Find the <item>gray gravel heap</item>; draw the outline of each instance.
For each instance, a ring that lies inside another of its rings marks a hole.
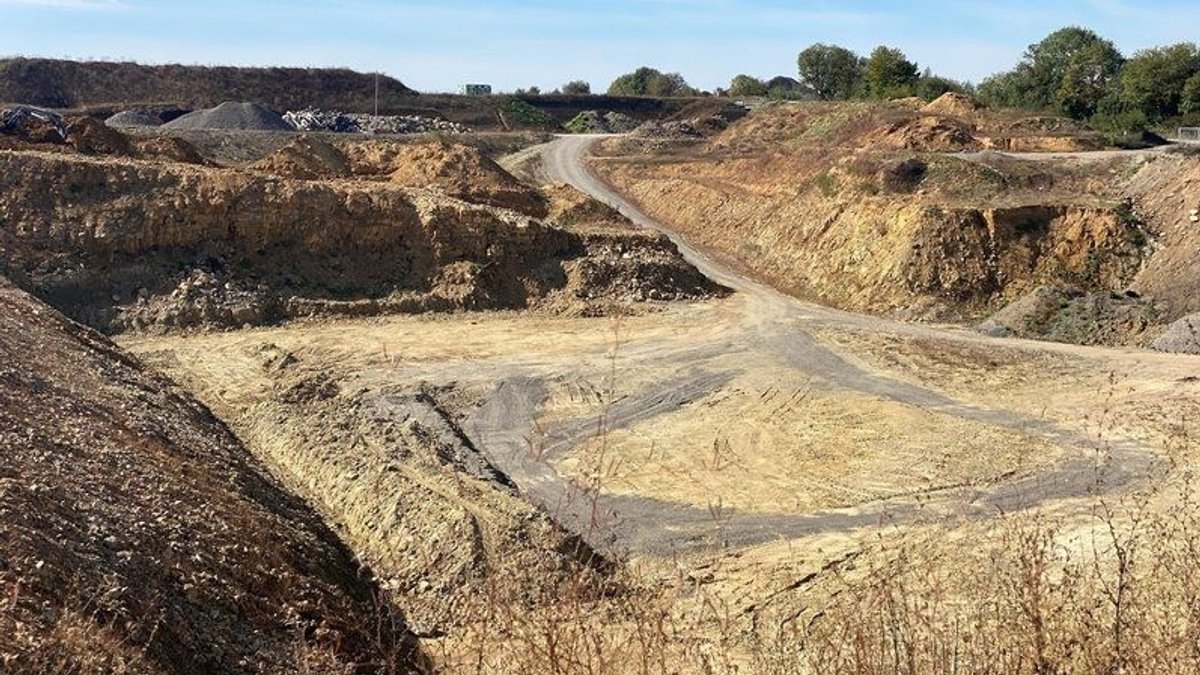
[[[286,122],[281,116],[256,103],[225,102],[214,108],[192,112],[163,125],[163,129],[188,130],[216,129],[221,130],[270,131],[294,131],[293,127]]]
[[[1153,349],[1164,352],[1190,354],[1200,354],[1200,313],[1195,313],[1181,318],[1170,324],[1167,328],[1151,345]]]
[[[148,109],[134,109],[120,112],[119,112],[107,118],[105,122],[108,126],[116,128],[127,127],[157,127],[163,125],[163,120],[161,114]]]

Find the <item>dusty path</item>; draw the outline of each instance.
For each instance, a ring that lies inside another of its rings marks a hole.
[[[566,182],[616,208],[638,225],[666,233],[700,271],[737,292],[736,317],[705,346],[692,337],[638,346],[624,360],[625,367],[637,367],[637,362],[676,365],[653,385],[610,404],[599,421],[593,416],[563,422],[546,431],[538,427],[548,396],[546,381],[532,373],[508,370],[490,399],[469,418],[463,428],[476,445],[533,500],[540,503],[561,521],[596,544],[611,544],[629,552],[658,554],[681,551],[715,541],[737,545],[889,522],[905,521],[939,514],[984,515],[1122,488],[1146,475],[1155,466],[1154,454],[1135,443],[1109,439],[1102,450],[1085,434],[1027,415],[964,404],[935,391],[871,372],[847,362],[813,335],[809,328],[843,328],[968,341],[987,341],[983,337],[852,314],[802,302],[734,272],[644,215],[590,172],[583,159],[596,137],[571,135],[542,146],[544,171],[551,179]],[[981,487],[947,488],[867,503],[853,508],[806,513],[752,513],[703,508],[586,488],[563,476],[555,462],[602,427],[607,431],[633,425],[678,409],[728,382],[736,373],[723,371],[715,357],[735,350],[809,374],[822,387],[888,399],[931,412],[1017,432],[1067,449],[1066,458],[1047,469]]]

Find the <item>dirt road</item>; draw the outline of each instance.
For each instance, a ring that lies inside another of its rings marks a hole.
[[[597,178],[583,160],[595,136],[562,137],[542,147],[544,172],[615,207],[638,225],[666,233],[701,272],[738,293],[727,326],[702,340],[690,335],[671,341],[632,345],[623,357],[623,368],[637,368],[640,361],[671,375],[607,405],[599,421],[593,416],[561,421],[548,431],[538,426],[548,399],[547,380],[531,373],[509,371],[487,402],[473,413],[463,428],[477,447],[535,501],[597,545],[613,545],[629,552],[661,554],[719,542],[740,545],[821,532],[953,514],[980,516],[1123,488],[1155,469],[1155,455],[1136,443],[1108,437],[1102,445],[1086,433],[1029,415],[965,404],[938,392],[851,364],[815,337],[813,329],[885,332],[923,338],[987,343],[991,339],[959,331],[896,323],[875,317],[860,316],[802,302],[736,273],[656,223]],[[936,414],[1015,432],[1026,438],[1065,449],[1062,460],[1039,470],[981,486],[936,488],[832,511],[766,513],[699,507],[590,487],[565,476],[558,464],[565,454],[596,434],[598,424],[606,434],[679,410],[737,376],[719,358],[734,351],[804,373],[828,391],[846,391],[880,398]]]

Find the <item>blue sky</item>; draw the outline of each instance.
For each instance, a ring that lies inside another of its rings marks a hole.
[[[760,76],[794,75],[796,53],[815,41],[838,43],[864,53],[879,43],[899,47],[920,64],[950,77],[975,80],[1016,63],[1025,46],[1063,25],[1087,25],[1115,42],[1126,54],[1149,46],[1200,39],[1200,3],[1195,0],[1022,0],[966,2],[908,2],[740,0],[608,0],[579,2],[458,0],[431,2],[368,0],[0,0],[0,54],[178,63],[261,65],[342,66],[385,72],[422,91],[450,91],[460,82],[488,82],[503,90],[536,85],[548,90],[576,77],[588,80],[600,91],[615,77],[642,64],[682,73],[693,84],[706,89],[724,85],[741,71]]]

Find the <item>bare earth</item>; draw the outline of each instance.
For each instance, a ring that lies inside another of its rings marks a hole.
[[[742,546],[950,514],[974,517],[1126,488],[1155,470],[1157,441],[1172,416],[1169,401],[1191,393],[1200,359],[1138,351],[993,339],[958,329],[904,324],[801,302],[746,278],[677,239],[686,257],[709,277],[737,292],[723,300],[663,306],[662,311],[605,319],[493,313],[296,323],[284,327],[181,337],[128,337],[121,343],[142,355],[171,355],[160,362],[222,414],[235,417],[262,397],[245,354],[269,343],[334,373],[344,390],[380,391],[422,383],[464,393],[459,424],[471,443],[533,500],[593,543],[636,554],[669,555],[719,543]],[[542,147],[542,172],[612,205],[641,226],[664,230],[591,174],[583,161],[593,137],[563,137]],[[1158,416],[1122,414],[1161,405]]]

